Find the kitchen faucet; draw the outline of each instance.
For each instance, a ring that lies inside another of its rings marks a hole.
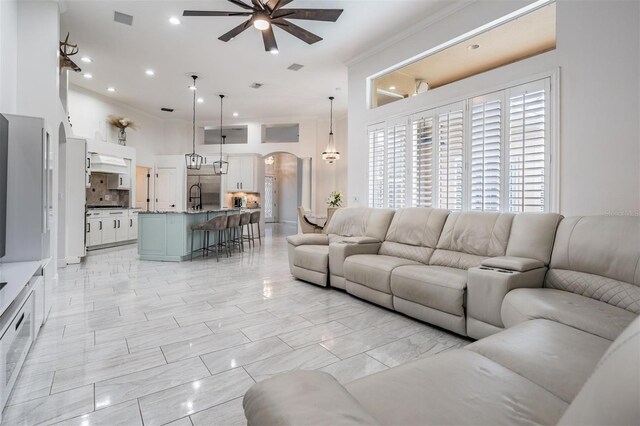
[[[192,203],[192,208],[195,210],[202,210],[201,193],[202,189],[199,183],[197,184],[193,184],[189,189],[189,203]],[[195,188],[195,195],[193,195],[194,190]]]

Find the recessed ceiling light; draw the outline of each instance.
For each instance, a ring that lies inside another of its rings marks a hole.
[[[93,78],[92,74],[88,73],[86,73],[82,76],[85,76],[83,77],[87,79],[91,79]]]
[[[389,90],[396,90],[396,87],[395,86],[391,86],[390,85]]]
[[[145,72],[146,75],[151,76],[155,75],[155,72],[151,69],[147,69]]]
[[[114,92],[116,91],[114,87],[108,87],[106,90],[109,92]]]
[[[481,46],[478,44],[473,44],[466,47],[470,50],[475,50],[479,48]]]
[[[198,98],[197,101],[199,103],[203,103],[204,101],[204,99],[202,98]]]
[[[173,25],[177,25],[181,24],[181,20],[176,17],[171,17],[169,20],[169,22]]]
[[[270,50],[270,53],[276,55],[280,52],[279,51],[277,48],[274,48]]]
[[[233,113],[233,117],[238,117],[239,115],[239,113],[235,112]]]
[[[81,61],[87,63],[91,63],[92,61],[92,59],[91,58],[87,56],[83,56],[81,59]]]

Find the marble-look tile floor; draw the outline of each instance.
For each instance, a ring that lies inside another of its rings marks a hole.
[[[344,383],[423,357],[466,345],[468,340],[357,299],[341,291],[326,289],[292,279],[288,269],[285,235],[295,232],[295,228],[270,224],[262,246],[217,262],[213,257],[181,263],[144,262],[137,259],[135,245],[92,252],[82,264],[60,269],[52,311],[31,350],[3,415],[3,425],[63,424],[68,425],[225,425],[246,424],[242,409],[242,396],[251,385],[279,373],[297,369],[316,369],[328,372]]]

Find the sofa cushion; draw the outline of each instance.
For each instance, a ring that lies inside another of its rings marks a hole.
[[[640,319],[636,319],[616,340],[609,348],[598,364],[590,377],[559,421],[558,425],[636,425],[640,424],[640,365]]]
[[[314,271],[327,273],[328,269],[329,255],[329,245],[302,245],[295,248],[294,265],[298,267]]]
[[[367,236],[375,239],[378,241],[383,241],[395,211],[391,209],[385,209],[363,208],[358,207],[356,208],[341,208],[336,210],[327,226],[323,232],[329,235],[329,237],[334,242],[333,236],[352,237]]]
[[[347,258],[344,264],[344,273],[346,280],[363,285],[372,289],[389,294],[391,294],[390,281],[392,271],[399,266],[408,265],[420,265],[420,263],[405,259],[390,256],[378,255],[355,255]]]
[[[549,264],[557,228],[563,216],[555,213],[520,213],[515,216],[512,223],[506,253],[507,256],[535,259],[541,262],[545,265]]]
[[[436,245],[449,212],[443,209],[421,208],[406,208],[397,210],[390,225],[380,250],[379,254],[405,258],[427,264]]]
[[[487,358],[471,351],[455,350],[413,362],[363,378],[346,385],[347,390],[382,424],[407,425],[513,425],[555,424],[567,407],[566,403],[545,389]]]
[[[607,303],[616,307],[627,310],[636,314],[640,314],[640,286],[635,285],[602,276],[570,270],[558,269],[552,269],[548,273],[545,279],[545,286],[549,288],[567,291],[573,293],[603,302]]]
[[[247,392],[243,400],[244,411],[249,425],[324,425],[328,426],[341,425],[369,425],[377,423],[358,402],[329,374],[316,371],[295,371],[284,375],[278,375],[254,385]]]
[[[531,319],[549,319],[610,340],[614,340],[636,317],[633,313],[586,297],[563,291],[544,288],[520,288],[507,293],[501,306],[501,318],[507,328]]]
[[[552,321],[539,319],[524,322],[504,331],[468,345],[465,349],[474,351],[500,364],[539,385],[568,403],[574,399],[611,343],[609,340]]]
[[[287,237],[288,243],[294,246],[307,245],[329,245],[329,239],[326,235],[320,234],[295,234]]]
[[[467,278],[467,270],[438,266],[428,266],[424,265],[418,266],[399,266],[392,272],[391,281],[391,291],[394,296],[442,311],[460,316],[464,316],[464,303]]]
[[[441,249],[436,249],[431,257],[429,264],[436,266],[442,266],[466,270],[481,265],[488,257],[469,254],[461,252]]]

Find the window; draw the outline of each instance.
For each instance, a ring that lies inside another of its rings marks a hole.
[[[431,207],[433,204],[433,164],[434,154],[433,149],[434,127],[434,122],[433,111],[412,117],[412,126],[413,130],[412,139],[412,200],[411,205],[414,207]]]
[[[544,212],[546,208],[547,158],[547,106],[548,80],[544,80],[509,90],[509,197],[508,203],[510,212]]]
[[[449,107],[445,107],[438,115],[439,128],[438,135],[438,207],[458,211],[462,210],[463,204],[463,171],[464,167],[463,158],[463,131],[464,125],[463,121],[464,113],[462,104],[456,104]]]
[[[499,212],[544,212],[549,210],[550,156],[550,123],[549,119],[550,77],[459,102],[373,126],[369,130],[369,206],[374,207],[437,207],[457,211],[465,210]]]
[[[407,172],[406,161],[406,134],[407,124],[398,123],[388,127],[387,150],[387,194],[387,207],[396,209],[404,207],[406,203]]]
[[[476,211],[492,211],[497,212],[501,210],[501,155],[502,133],[502,100],[500,95],[478,97],[472,100],[471,113],[471,120],[470,191],[470,209]]]
[[[380,128],[373,128],[369,130],[369,207],[381,208],[384,207],[384,173],[385,161],[384,156],[385,134],[384,127]]]

